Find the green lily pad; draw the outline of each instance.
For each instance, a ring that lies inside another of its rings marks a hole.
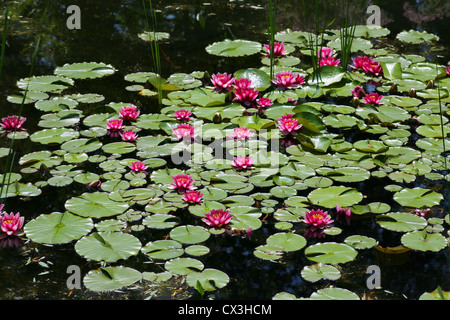
[[[308,195],[308,199],[314,204],[322,206],[328,208],[335,208],[337,204],[341,207],[348,207],[358,203],[363,199],[363,195],[355,189],[349,187],[339,186],[333,186],[325,188],[319,188],[313,191]]]
[[[79,137],[79,132],[72,129],[66,128],[52,128],[50,129],[45,129],[38,131],[34,132],[30,137],[31,141],[36,142],[43,144],[60,144]]]
[[[439,41],[439,37],[436,35],[423,31],[422,32],[414,30],[410,29],[412,30],[407,31],[403,31],[398,34],[397,34],[396,38],[400,40],[408,43],[419,44],[425,42]]]
[[[18,81],[17,85],[20,89],[32,91],[43,92],[58,92],[62,91],[66,89],[74,84],[73,80],[66,77],[52,76],[34,76],[30,78],[25,78]]]
[[[310,282],[316,282],[322,280],[322,279],[335,280],[339,279],[341,276],[341,272],[335,267],[331,265],[319,263],[310,266],[306,266],[302,269],[301,274],[302,278]]]
[[[177,219],[177,217],[173,215],[167,214],[156,214],[148,216],[143,220],[143,224],[148,227],[154,229],[162,229],[173,228],[176,224],[177,226],[178,222],[173,220]]]
[[[384,215],[377,216],[377,223],[382,227],[388,230],[400,232],[408,232],[418,230],[426,227],[427,223],[425,219],[419,216],[410,213],[396,212],[392,212]]]
[[[305,249],[305,254],[308,259],[319,263],[330,264],[336,264],[345,263],[351,261],[355,259],[358,253],[355,249],[350,246],[346,244],[331,242],[325,243],[320,243],[310,246]]]
[[[443,195],[431,190],[418,187],[412,189],[408,188],[404,188],[404,189],[395,193],[393,197],[396,202],[403,206],[416,208],[427,207],[431,207],[439,204],[443,199]]]
[[[310,299],[315,300],[360,300],[359,296],[353,292],[346,289],[331,287],[332,288],[327,288],[321,289],[313,293],[310,297]]]
[[[270,245],[277,245],[282,247],[284,251],[289,252],[293,251],[297,251],[301,249],[305,246],[307,242],[305,238],[303,236],[296,234],[288,232],[289,233],[278,233],[274,234],[267,238],[266,242]]]
[[[204,268],[204,264],[200,261],[196,259],[192,258],[181,258],[177,257],[179,258],[172,259],[166,262],[165,264],[165,268],[166,270],[178,275],[187,275],[193,272],[195,272],[202,271]]]
[[[78,239],[92,231],[93,225],[92,219],[80,217],[67,212],[61,213],[59,212],[55,212],[50,214],[43,214],[30,221],[24,226],[24,230],[27,237],[36,243],[55,244],[59,244],[68,243],[74,240]]]
[[[377,241],[374,239],[370,237],[359,235],[348,236],[344,241],[345,243],[356,249],[368,249],[373,247],[377,245]]]
[[[199,284],[203,290],[210,292],[225,287],[228,283],[230,279],[228,275],[222,271],[215,269],[209,268],[199,272],[193,272],[188,274],[186,278],[186,282],[192,287],[196,288]]]
[[[327,86],[341,81],[345,74],[345,71],[341,68],[336,66],[332,66],[326,65],[328,66],[322,66],[309,77],[308,84],[312,85],[314,84],[318,84],[322,86]]]
[[[88,236],[86,236],[77,241],[75,248],[76,252],[87,259],[91,259],[96,261],[115,262],[122,259],[125,260],[134,255],[137,255],[141,248],[141,244],[138,238],[134,237],[133,235],[120,232],[98,232]]]
[[[206,51],[210,54],[219,56],[230,57],[234,57],[251,55],[261,52],[262,45],[258,42],[245,40],[231,40],[227,39],[220,42],[216,42],[207,46]]]
[[[113,67],[104,63],[98,63],[92,62],[88,63],[84,62],[80,63],[66,64],[62,67],[58,67],[54,70],[56,75],[70,78],[75,79],[93,79],[111,75],[118,71]]]
[[[117,266],[115,267],[103,267],[99,269],[95,270],[91,270],[83,279],[83,283],[87,289],[98,292],[116,290],[125,287],[129,286],[142,279],[142,273],[132,268],[121,266]]]
[[[170,238],[179,242],[186,244],[195,244],[203,242],[207,240],[210,236],[208,230],[203,227],[199,226],[188,225],[184,225],[175,228],[170,231]]]
[[[263,71],[259,69],[253,68],[249,68],[247,69],[241,69],[237,71],[234,73],[234,77],[239,78],[246,78],[250,80],[253,88],[254,88],[260,91],[264,91],[265,90],[271,86],[271,80],[268,74]]]
[[[404,246],[410,248],[414,250],[423,251],[428,251],[437,252],[443,249],[447,246],[447,239],[442,235],[438,233],[429,233],[424,230],[419,230],[404,234],[401,238],[401,241]]]
[[[118,202],[110,200],[107,192],[96,192],[92,193],[84,193],[78,197],[73,197],[67,200],[65,204],[66,209],[71,212],[80,216],[85,217],[100,218],[114,216],[122,213],[126,211],[129,207],[128,203],[124,202]]]
[[[159,241],[149,242],[140,250],[152,259],[159,259],[166,260],[176,258],[182,255],[184,252],[183,246],[180,242],[172,240],[157,240]]]

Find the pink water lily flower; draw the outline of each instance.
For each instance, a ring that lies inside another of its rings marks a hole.
[[[138,136],[137,133],[131,130],[127,130],[119,133],[122,138],[123,141],[128,142],[135,142]]]
[[[259,114],[263,114],[266,109],[273,105],[273,101],[269,98],[263,97],[264,98],[257,99],[256,102],[259,108],[258,111]]]
[[[174,184],[172,184],[168,187],[171,189],[178,191],[179,193],[183,193],[187,191],[187,190],[191,190],[195,189],[194,182],[194,181],[191,176],[184,174],[179,174],[171,178],[174,180]]]
[[[239,156],[234,158],[233,165],[236,170],[243,170],[251,168],[251,167],[254,163],[254,162],[250,157],[246,156]]]
[[[202,200],[203,195],[200,191],[196,190],[187,190],[183,195],[182,199],[188,203],[191,204],[197,204],[201,202]]]
[[[123,128],[123,120],[119,119],[112,119],[107,122],[107,129],[108,135],[112,136],[113,137],[119,137],[121,132]]]
[[[347,224],[350,224],[350,218],[352,213],[350,208],[344,209],[346,208],[341,208],[337,203],[336,206],[336,211],[338,220],[345,220]]]
[[[234,128],[233,131],[232,135],[227,136],[232,139],[239,140],[247,140],[254,136],[255,135],[249,128],[243,127],[237,127],[239,128]]]
[[[383,70],[381,65],[380,63],[376,61],[374,61],[367,63],[363,64],[362,69],[367,73],[371,74],[376,77],[377,77],[383,74]]]
[[[227,226],[234,216],[229,214],[229,210],[217,209],[212,209],[212,210],[206,213],[205,214],[205,218],[202,218],[202,221],[206,223],[208,226],[213,227],[221,228]]]
[[[325,66],[329,65],[334,66],[338,66],[340,62],[340,59],[336,59],[333,57],[329,57],[331,58],[322,58],[319,63],[320,66]]]
[[[448,66],[447,65],[446,70],[447,75],[450,75],[450,66]]]
[[[280,42],[274,42],[274,52],[273,54],[275,58],[279,57],[284,56],[287,54],[287,51],[285,46],[284,43]],[[268,56],[270,57],[271,52],[271,48],[270,44],[265,44],[264,47],[265,50],[267,55]]]
[[[1,119],[1,125],[4,129],[7,132],[11,132],[17,130],[17,131],[21,130],[25,130],[22,126],[26,119],[25,117],[20,117],[16,115],[10,115],[12,116],[8,116]]]
[[[192,112],[189,111],[184,109],[182,109],[174,112],[174,115],[177,120],[182,121],[188,121],[192,119],[191,114],[192,116]]]
[[[173,128],[173,132],[179,140],[181,140],[185,138],[194,138],[196,135],[194,131],[195,129],[194,127],[188,124],[179,124],[174,130]]]
[[[136,161],[131,163],[133,164],[129,165],[129,167],[132,171],[137,173],[141,172],[145,172],[145,170],[149,167],[147,166],[146,166],[144,162]]]
[[[363,70],[363,66],[366,64],[370,64],[374,62],[373,58],[368,56],[359,56],[355,58],[352,58],[353,65],[351,65],[351,68],[357,70]]]
[[[359,99],[363,98],[366,94],[362,86],[355,86],[355,88],[351,90],[352,94],[352,96],[357,98]]]
[[[381,104],[380,101],[383,97],[384,96],[377,94],[379,93],[374,92],[373,93],[365,94],[367,95],[363,97],[363,100],[365,104],[370,104],[376,106],[377,106]]]
[[[298,135],[297,131],[303,126],[299,123],[297,119],[293,118],[295,114],[286,114],[288,115],[283,115],[281,119],[280,117],[276,122],[278,126],[281,131],[281,135],[285,136],[290,134],[293,135]]]
[[[218,92],[225,90],[226,91],[230,91],[233,89],[233,85],[236,80],[231,74],[223,73],[216,73],[218,74],[213,74],[211,77],[211,81],[215,87],[215,91]]]
[[[332,48],[326,47],[321,47],[318,52],[318,56],[322,59],[333,58],[334,54],[334,50]]]
[[[140,111],[134,106],[125,106],[127,107],[122,107],[119,112],[119,115],[122,120],[127,121],[136,121],[139,115],[140,115]]]
[[[250,79],[246,78],[237,78],[234,84],[234,88],[237,89],[245,89],[252,88],[252,84]]]
[[[251,87],[247,87],[249,88],[239,88],[235,89],[234,94],[235,95],[233,99],[234,102],[240,102],[243,106],[248,107],[252,106],[253,105],[253,101],[258,97],[259,91]]]
[[[306,216],[305,217],[304,222],[319,229],[323,229],[329,226],[333,221],[326,211],[320,210],[322,209],[316,209],[318,210],[313,209],[313,210],[306,212]]]
[[[273,83],[279,87],[277,88],[284,89],[294,89],[304,84],[305,80],[305,78],[299,74],[295,73],[291,71],[282,71],[275,74],[275,79],[272,80]]]
[[[14,214],[13,212],[9,214],[5,212],[0,218],[1,218],[1,225],[0,230],[8,236],[14,235],[18,235],[22,233],[22,229],[24,222],[24,217],[21,217],[19,213]]]

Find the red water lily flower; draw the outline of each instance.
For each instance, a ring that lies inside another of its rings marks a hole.
[[[280,42],[274,42],[274,50],[273,55],[275,58],[283,56],[285,56],[287,53],[286,47],[285,47],[284,43]],[[268,56],[270,57],[271,52],[271,48],[270,44],[266,44],[265,43],[264,48]]]
[[[233,162],[233,165],[236,170],[243,170],[251,168],[254,162],[250,157],[246,156],[239,156],[235,158]]]
[[[171,178],[174,180],[174,184],[172,184],[168,187],[171,189],[178,191],[179,193],[183,193],[187,191],[187,190],[191,190],[195,189],[194,182],[194,181],[191,176],[184,174],[179,174]]]
[[[293,135],[298,135],[297,131],[303,126],[299,123],[297,119],[293,118],[294,114],[286,114],[288,115],[283,115],[281,119],[280,117],[276,122],[278,126],[281,131],[281,135],[285,136],[290,134]]]
[[[196,190],[187,190],[183,195],[182,199],[188,203],[191,204],[197,204],[201,202],[202,200],[203,195],[200,191]]]
[[[192,116],[192,112],[189,111],[184,109],[182,109],[174,112],[174,115],[177,120],[182,121],[188,121],[192,119],[191,114]]]
[[[137,173],[141,172],[145,172],[145,170],[149,167],[147,166],[146,166],[144,162],[136,161],[131,163],[133,164],[129,165],[129,167],[132,171]]]
[[[139,115],[140,115],[140,111],[134,106],[127,106],[120,109],[119,114],[120,118],[125,121],[136,121]]]
[[[322,209],[316,209],[318,210],[313,209],[313,210],[306,212],[306,215],[304,220],[307,224],[315,227],[319,229],[323,229],[329,226],[333,221],[326,211],[320,210]]]
[[[17,131],[21,130],[25,130],[22,126],[26,119],[25,117],[20,117],[16,115],[10,115],[12,116],[8,116],[1,119],[2,122],[0,124],[4,129],[7,132]]]
[[[213,209],[209,212],[205,213],[205,218],[202,219],[208,226],[213,227],[221,228],[227,226],[234,216],[229,214],[229,210],[217,209]]]
[[[225,90],[226,91],[230,91],[233,89],[233,85],[236,80],[231,74],[223,73],[216,73],[218,74],[213,74],[211,77],[211,81],[215,88],[215,91],[218,92]]]
[[[295,73],[291,71],[282,71],[275,74],[275,79],[272,80],[273,83],[279,87],[277,88],[284,89],[294,89],[300,86],[305,82],[305,78],[299,74]]]
[[[380,101],[383,97],[384,96],[377,94],[379,93],[374,92],[373,93],[365,94],[367,95],[363,97],[363,100],[365,104],[370,104],[376,106],[377,106],[381,104]]]

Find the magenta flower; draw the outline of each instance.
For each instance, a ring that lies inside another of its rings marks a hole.
[[[320,66],[324,66],[329,65],[334,66],[338,66],[340,62],[340,59],[336,59],[333,57],[329,57],[331,58],[322,58],[319,63]]]
[[[281,131],[281,135],[285,136],[290,134],[294,135],[298,135],[297,130],[299,130],[302,126],[303,125],[299,123],[297,119],[293,118],[294,114],[286,114],[288,115],[283,115],[281,119],[280,117],[276,122],[278,126]]]
[[[373,62],[370,62],[363,64],[362,68],[365,72],[377,77],[383,74],[383,72],[382,67],[380,63],[376,61],[371,61]]]
[[[263,97],[264,98],[257,99],[256,101],[259,108],[258,110],[259,114],[263,114],[265,110],[266,109],[271,106],[273,105],[272,99]]]
[[[102,184],[100,180],[94,180],[87,184],[87,188],[90,189],[95,189],[99,190],[101,186],[101,184]]]
[[[123,127],[123,121],[119,119],[112,119],[107,122],[107,130],[109,135],[113,137],[119,137]]]
[[[217,209],[213,209],[209,212],[205,213],[205,218],[202,218],[202,222],[203,220],[207,225],[211,227],[215,227],[219,228],[226,227],[231,220],[234,216],[229,214],[229,210]]]
[[[194,181],[191,177],[191,176],[184,174],[179,174],[171,178],[175,182],[168,187],[171,189],[173,189],[179,192],[179,193],[183,193],[187,191],[187,190],[191,190],[195,189],[195,186],[193,185]]]
[[[195,128],[192,126],[188,124],[179,124],[174,130],[173,128],[173,133],[177,136],[178,140],[181,140],[185,138],[193,138],[197,135],[194,132]]]
[[[216,73],[218,74],[213,74],[211,77],[211,81],[215,87],[215,91],[218,92],[225,90],[227,91],[231,91],[233,87],[232,86],[236,79],[230,74],[224,73]]]
[[[351,210],[350,208],[346,208],[348,209],[341,208],[337,203],[336,207],[336,211],[338,220],[345,220],[347,224],[350,224]]]
[[[380,101],[383,97],[382,95],[378,95],[380,94],[373,92],[375,93],[365,94],[367,95],[363,97],[363,100],[365,104],[370,104],[376,106],[380,105],[381,104]]]
[[[351,90],[352,94],[352,96],[357,98],[360,99],[364,97],[366,93],[365,92],[362,86],[355,86],[355,88]]]
[[[446,70],[447,75],[450,75],[450,66],[448,66],[447,65]]]
[[[21,217],[19,213],[14,214],[13,212],[9,214],[5,212],[1,218],[1,225],[0,230],[8,236],[14,235],[18,235],[22,233],[21,229],[23,225],[24,221],[24,217]]]
[[[196,190],[187,190],[183,195],[182,199],[188,203],[191,204],[197,204],[201,202],[202,200],[203,195],[200,191]]]
[[[311,226],[313,226],[319,229],[323,229],[329,226],[333,221],[326,211],[325,212],[320,209],[316,210],[312,210],[307,212],[305,217],[304,222]]]
[[[122,138],[123,141],[128,142],[135,142],[138,136],[137,133],[131,130],[126,130],[128,131],[121,132],[119,133]]]
[[[247,87],[249,88],[238,88],[234,91],[235,96],[233,100],[235,102],[239,102],[246,107],[250,107],[253,103],[254,100],[258,97],[259,91],[251,87]]]
[[[239,156],[234,158],[233,165],[234,166],[236,170],[243,170],[251,168],[254,162],[250,157],[246,156]]]
[[[13,116],[8,116],[1,119],[1,125],[4,129],[7,132],[11,132],[17,130],[25,130],[22,126],[26,119],[25,117],[20,117],[16,115],[11,115]]]
[[[247,140],[253,136],[254,136],[254,134],[249,128],[243,127],[237,127],[239,128],[234,128],[233,133],[230,137],[229,135],[230,138],[238,140]]]
[[[139,116],[140,112],[135,106],[128,106],[121,108],[121,110],[119,111],[119,115],[122,120],[127,121],[133,121],[137,120],[138,116]]]
[[[353,64],[354,65],[350,67],[356,70],[363,70],[363,66],[366,64],[370,64],[375,62],[374,61],[372,58],[373,57],[365,56],[359,56],[355,58],[352,58]]]
[[[331,48],[327,47],[322,47],[324,48],[320,48],[318,52],[318,56],[322,59],[324,59],[333,58],[334,52],[335,51]]]
[[[174,112],[174,115],[177,120],[182,121],[188,121],[192,119],[191,114],[192,116],[192,112],[189,111],[184,109],[182,109]]]
[[[132,171],[137,173],[141,172],[145,172],[145,170],[149,167],[147,166],[146,166],[144,162],[136,161],[138,162],[132,162],[132,164],[128,166],[131,170]]]
[[[234,86],[235,89],[245,89],[252,88],[251,80],[250,80],[247,78],[240,78],[236,80]]]
[[[275,79],[272,80],[273,83],[279,87],[277,88],[286,89],[294,89],[300,86],[305,82],[305,78],[304,77],[299,75],[300,74],[295,74],[291,71],[283,71],[275,74]]]
[[[275,58],[283,56],[287,54],[287,51],[285,45],[281,42],[274,42],[274,52],[273,54]],[[271,51],[271,49],[270,44],[266,44],[265,43],[264,48],[268,56],[270,57]]]

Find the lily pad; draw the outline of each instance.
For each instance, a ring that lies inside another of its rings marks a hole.
[[[320,243],[310,246],[305,249],[305,254],[308,259],[319,263],[330,264],[336,264],[345,263],[351,261],[355,259],[358,253],[355,249],[350,246],[346,244],[339,243],[333,242],[329,242],[325,243]]]
[[[301,274],[302,278],[310,282],[316,282],[322,280],[322,279],[335,280],[339,279],[341,276],[341,272],[335,267],[331,265],[319,263],[310,266],[306,266],[302,269]]]
[[[117,71],[113,66],[102,63],[89,62],[80,63],[66,64],[62,67],[58,67],[54,70],[56,75],[74,79],[93,79],[111,75]]]
[[[360,192],[353,188],[341,186],[332,186],[325,188],[319,188],[313,191],[308,195],[308,199],[313,203],[327,208],[335,208],[337,204],[341,207],[348,207],[358,203],[363,199],[363,195]]]
[[[186,282],[192,287],[196,288],[199,284],[203,290],[210,292],[225,287],[228,283],[230,279],[228,275],[222,271],[215,269],[209,268],[199,272],[193,272],[188,274],[186,278]]]
[[[384,215],[377,216],[376,220],[379,225],[384,228],[388,230],[400,232],[408,232],[417,230],[425,228],[427,224],[426,220],[423,218],[410,213],[396,212],[392,212]]]
[[[416,208],[420,208],[425,206],[430,207],[441,204],[440,203],[443,199],[443,195],[434,191],[427,189],[417,187],[412,189],[408,188],[404,188],[404,189],[395,193],[393,197],[396,202],[403,206]]]
[[[447,246],[447,239],[442,235],[438,233],[429,233],[424,230],[419,230],[404,234],[401,238],[401,241],[404,246],[410,248],[414,250],[423,251],[428,251],[437,252],[443,249]]]
[[[206,241],[210,237],[210,233],[204,227],[198,226],[189,225],[180,226],[175,228],[170,231],[170,238],[185,244],[195,244],[200,243]]]
[[[220,56],[230,57],[234,57],[251,55],[261,52],[262,45],[258,42],[245,40],[231,40],[227,39],[220,42],[216,42],[207,46],[206,51],[210,54]]]
[[[118,202],[110,200],[107,192],[96,192],[92,193],[85,193],[78,197],[73,197],[67,200],[65,204],[66,209],[71,212],[80,216],[85,217],[100,218],[114,216],[122,213],[126,211],[129,207],[128,203],[124,202]]]
[[[115,290],[132,285],[134,283],[142,279],[142,273],[132,268],[121,266],[117,266],[115,267],[103,267],[96,270],[92,270],[84,277],[83,282],[87,289],[98,292]]]

